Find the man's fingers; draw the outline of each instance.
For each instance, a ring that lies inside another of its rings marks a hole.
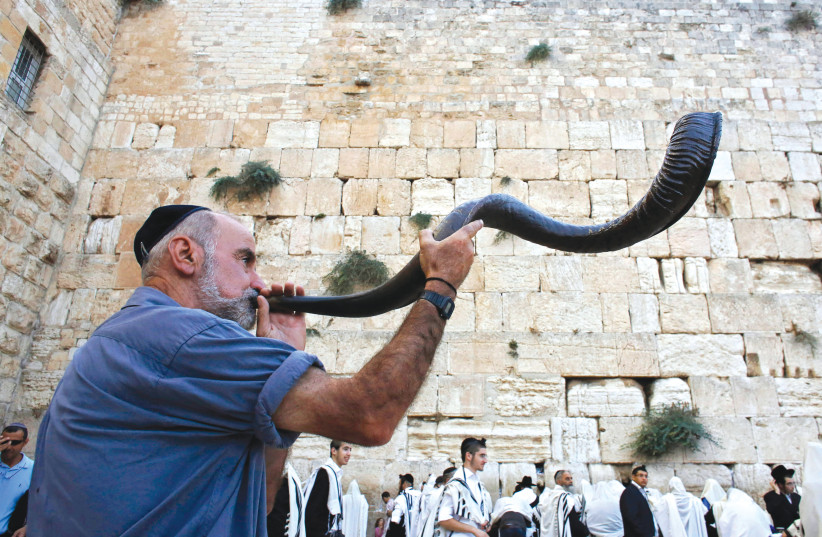
[[[482,220],[475,220],[465,225],[460,231],[465,232],[468,236],[468,238],[473,238],[484,225]]]

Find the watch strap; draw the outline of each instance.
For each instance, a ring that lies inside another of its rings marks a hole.
[[[424,290],[420,297],[420,298],[428,301],[435,306],[438,311],[440,317],[445,320],[449,319],[453,313],[455,307],[454,302],[451,298],[429,290]]]

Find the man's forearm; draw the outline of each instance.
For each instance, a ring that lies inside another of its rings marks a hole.
[[[283,472],[284,466],[288,453],[288,449],[277,449],[266,446],[265,451],[266,479],[266,491],[267,513],[270,513],[273,508],[277,493],[283,482]]]
[[[451,518],[452,519],[443,520],[439,522],[440,527],[447,530],[452,532],[467,533],[473,534],[478,529],[473,526],[463,523]]]

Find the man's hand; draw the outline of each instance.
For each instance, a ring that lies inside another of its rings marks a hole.
[[[272,311],[266,298],[272,296],[304,296],[304,287],[288,282],[284,284],[273,284],[267,289],[262,289],[257,299],[257,321],[256,336],[281,340],[298,350],[304,350],[306,342],[306,326],[304,313],[278,310]]]
[[[420,262],[422,270],[427,278],[433,277],[442,278],[455,287],[459,287],[467,276],[474,259],[474,248],[472,239],[483,226],[482,220],[477,220],[466,225],[445,239],[439,242],[434,239],[432,231],[427,229],[420,232]]]
[[[13,533],[12,537],[25,537],[26,535],[26,526],[22,527]]]

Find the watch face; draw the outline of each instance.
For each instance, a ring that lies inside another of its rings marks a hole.
[[[454,308],[454,304],[452,301],[448,301],[444,303],[442,307],[442,311],[443,315],[447,318],[451,316],[453,312]]]

